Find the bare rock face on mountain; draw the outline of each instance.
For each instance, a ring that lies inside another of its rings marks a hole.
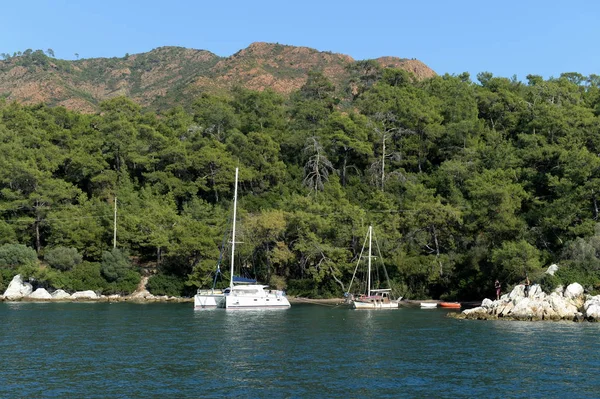
[[[300,88],[306,81],[309,71],[319,71],[340,89],[345,85],[350,75],[349,67],[357,62],[349,56],[302,47],[268,43],[254,43],[229,57],[220,57],[208,51],[173,47],[161,47],[148,52],[117,58],[99,58],[70,61],[56,59],[45,55],[41,50],[30,51],[0,60],[0,99],[27,104],[45,103],[51,106],[61,106],[81,112],[97,112],[100,101],[120,96],[127,96],[147,108],[159,109],[190,103],[199,93],[208,92],[219,93],[237,86],[259,91],[267,89],[286,95]],[[375,60],[382,68],[400,68],[413,73],[418,80],[436,76],[435,72],[420,61],[391,57],[382,57]]]
[[[394,57],[381,57],[375,60],[383,67],[386,68],[393,68],[402,69],[412,73],[419,79],[431,78],[437,75],[435,72],[421,61],[414,59],[402,59]]]

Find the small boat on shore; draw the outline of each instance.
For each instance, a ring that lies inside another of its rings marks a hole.
[[[424,309],[430,309],[437,308],[437,303],[433,302],[421,302],[420,305],[421,308]]]
[[[461,304],[457,302],[442,302],[438,304],[440,305],[439,306],[443,308],[452,308],[457,309],[461,308]]]

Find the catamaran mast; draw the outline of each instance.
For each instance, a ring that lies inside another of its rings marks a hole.
[[[368,289],[367,294],[368,297],[372,296],[371,295],[371,258],[372,252],[371,248],[372,240],[372,226],[369,226],[369,246],[368,263],[367,284]]]
[[[113,232],[113,248],[116,248],[117,242],[117,197],[115,194],[114,201],[114,213]]]
[[[238,174],[238,168],[236,168],[235,173],[235,177],[234,200],[233,222],[232,226],[231,257],[230,284],[230,287],[233,288],[234,265],[235,243],[235,236],[236,220],[237,200],[237,196]]]

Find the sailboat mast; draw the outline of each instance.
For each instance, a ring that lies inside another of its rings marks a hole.
[[[237,197],[238,175],[238,168],[236,168],[235,173],[234,201],[233,219],[232,228],[231,262],[230,281],[230,287],[233,288],[234,265],[235,243],[236,216],[237,206]]]
[[[117,241],[116,243],[117,235],[117,197],[115,194],[114,201],[114,213],[113,232],[113,248],[116,248]]]
[[[372,296],[371,295],[371,258],[372,252],[371,248],[372,240],[372,226],[369,226],[369,246],[368,263],[367,284],[368,289],[367,294],[368,297]]]

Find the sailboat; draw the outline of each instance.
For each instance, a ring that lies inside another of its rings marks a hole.
[[[223,291],[223,300],[219,300],[215,298],[218,307],[229,309],[289,309],[291,305],[284,292],[280,290],[269,290],[268,286],[259,284],[255,280],[234,276],[234,265],[235,245],[237,198],[238,172],[238,168],[236,168],[235,176],[234,205],[231,246],[231,259],[230,282],[229,287]]]
[[[399,305],[399,299],[392,299],[392,288],[384,288],[372,289],[372,278],[371,273],[372,269],[371,265],[372,255],[372,226],[369,226],[368,234],[367,237],[369,242],[368,255],[368,264],[366,276],[366,292],[356,295],[347,294],[348,303],[352,309],[398,309]],[[349,291],[356,276],[357,271],[360,264],[360,256],[350,284]]]

